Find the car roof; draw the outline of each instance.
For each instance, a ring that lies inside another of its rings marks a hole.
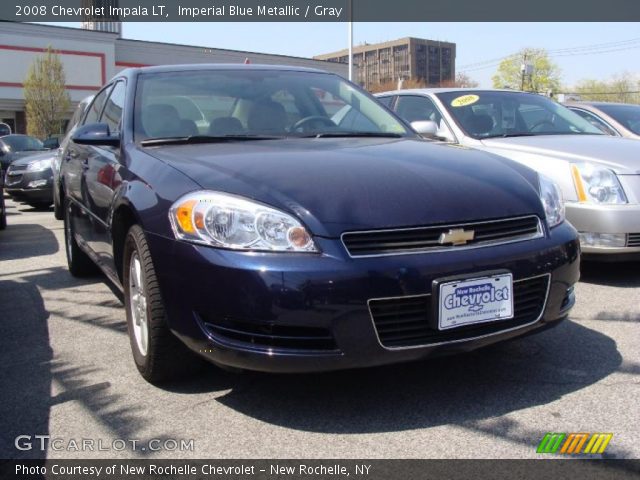
[[[568,101],[563,104],[570,106],[581,106],[579,105],[596,107],[603,106],[625,106],[640,107],[640,105],[620,102],[591,101],[577,101]]]
[[[463,93],[480,92],[501,92],[538,94],[531,92],[524,92],[519,90],[505,89],[462,88],[453,88],[436,87],[432,88],[420,88],[396,90],[377,93],[376,96],[382,95],[399,94],[422,94],[433,93],[435,94],[440,93],[459,92]]]
[[[185,71],[242,71],[289,71],[319,73],[331,73],[320,69],[286,65],[247,64],[179,64],[177,65],[168,65],[128,68],[120,72],[116,77],[127,76],[134,76],[139,74],[148,73],[178,72]]]

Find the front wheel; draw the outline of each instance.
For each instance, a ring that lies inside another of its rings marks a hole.
[[[64,216],[62,201],[63,196],[61,195],[55,195],[54,193],[54,200],[53,204],[54,208],[54,216],[56,220],[63,220]]]
[[[5,229],[7,225],[6,212],[6,208],[3,191],[0,188],[0,230],[4,230]]]
[[[149,382],[155,384],[174,379],[187,372],[190,365],[194,365],[195,357],[171,332],[168,326],[164,306],[151,256],[143,230],[140,226],[135,225],[130,228],[125,241],[123,259],[123,283],[128,330],[134,361],[141,375]]]

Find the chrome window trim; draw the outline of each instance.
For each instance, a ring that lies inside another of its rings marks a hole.
[[[527,215],[525,216],[508,218],[506,219],[462,223],[434,226],[384,229],[374,230],[364,230],[343,232],[340,236],[341,242],[347,253],[350,258],[370,258],[388,256],[424,254],[429,253],[436,253],[461,250],[467,250],[491,246],[502,245],[530,240],[543,237],[544,233],[541,220],[537,215]],[[537,232],[532,234],[523,235],[506,240],[492,240],[476,243],[469,245],[453,246],[455,245],[418,249],[409,251],[403,250],[388,253],[366,254],[360,255],[358,254],[352,255],[347,246],[344,240],[344,235],[355,234],[382,233],[400,231],[408,231],[421,230],[427,228],[450,228],[463,227],[469,225],[473,225],[486,224],[503,221],[519,220],[536,217],[538,223]]]
[[[571,105],[565,107],[573,111],[578,110],[587,114],[594,118],[598,121],[602,123],[613,131],[615,135],[609,135],[615,137],[621,137],[623,136],[618,129],[611,124],[596,113],[592,111],[579,106],[575,106]],[[605,135],[608,135],[606,132],[605,131]]]
[[[538,275],[512,281],[514,284],[525,281],[543,277],[547,277],[548,279],[546,292],[540,315],[534,320],[528,323],[496,332],[462,339],[408,346],[392,347],[388,347],[383,345],[380,339],[370,306],[371,301],[399,299],[421,297],[427,297],[433,295],[430,293],[426,294],[388,297],[374,298],[367,300],[367,305],[374,332],[380,346],[387,351],[396,351],[439,346],[471,341],[498,335],[525,328],[539,322],[543,316],[546,309],[551,286],[551,273]],[[482,276],[482,272],[478,272],[478,276]],[[491,322],[482,322],[485,323],[493,323]]]

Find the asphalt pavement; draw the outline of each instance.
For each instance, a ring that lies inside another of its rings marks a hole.
[[[54,219],[52,211],[40,211],[8,201],[8,229],[0,232],[0,420],[0,458],[540,458],[535,449],[546,432],[591,432],[614,433],[604,456],[640,459],[640,264],[585,265],[577,289],[577,304],[568,320],[555,329],[464,355],[374,369],[310,375],[233,374],[208,365],[176,383],[159,389],[145,382],[135,369],[130,352],[123,305],[102,276],[75,280],[66,270],[62,223]],[[43,452],[38,435],[51,437],[48,446]]]

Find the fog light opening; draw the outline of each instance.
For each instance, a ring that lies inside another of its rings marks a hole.
[[[625,247],[627,243],[627,234],[621,234],[595,233],[593,232],[581,232],[579,235],[580,242],[583,247],[615,248]]]
[[[35,180],[28,183],[28,188],[36,188],[44,186],[47,184],[47,180],[45,179],[41,179],[39,180]]]

